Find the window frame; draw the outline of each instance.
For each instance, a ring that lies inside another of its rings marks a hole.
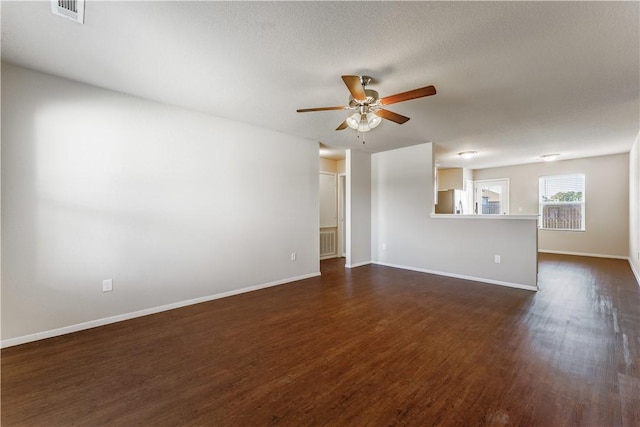
[[[491,216],[500,215],[510,215],[510,178],[496,178],[492,179],[473,180],[473,210],[474,214],[479,215]],[[479,188],[489,183],[496,183],[496,184],[504,187],[504,193],[500,193],[500,206],[502,212],[496,213],[488,213],[486,214],[482,213],[482,207],[483,201],[481,197],[479,197]]]
[[[566,173],[550,175],[539,176],[538,185],[538,211],[539,217],[538,226],[539,230],[552,231],[586,232],[586,173],[578,173]],[[577,176],[582,176],[582,200],[578,202],[542,202],[542,193],[543,181],[549,178],[562,177],[574,177]],[[544,227],[544,215],[543,217],[544,206],[555,205],[561,205],[564,204],[581,204],[581,220],[580,218],[581,228],[552,228]]]

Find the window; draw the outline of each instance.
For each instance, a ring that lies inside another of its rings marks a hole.
[[[475,202],[474,213],[484,215],[509,214],[509,179],[505,179],[485,180],[479,180],[475,182]]]
[[[585,178],[584,174],[572,174],[570,175],[558,175],[542,177],[539,178],[539,203],[540,225],[540,229],[557,230],[572,230],[585,231]]]

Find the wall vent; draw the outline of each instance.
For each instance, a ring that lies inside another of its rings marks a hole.
[[[84,23],[84,8],[85,0],[51,0],[51,5],[52,13],[82,24]]]
[[[326,231],[320,231],[320,258],[322,259],[334,257],[336,256],[336,235],[335,230],[330,230]]]

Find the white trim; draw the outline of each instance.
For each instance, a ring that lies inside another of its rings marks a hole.
[[[586,253],[566,251],[544,250],[540,249],[539,248],[538,252],[543,253],[547,253],[565,255],[592,257],[602,258],[619,259],[627,260],[630,259],[626,256],[623,256],[603,254]]]
[[[500,200],[501,206],[502,208],[503,204],[506,208],[506,214],[499,215],[493,214],[485,214],[477,213],[474,215],[483,216],[504,216],[510,214],[510,178],[505,178],[485,179],[479,180],[475,180],[473,186],[473,204],[480,203],[480,207],[482,202],[478,200],[478,183],[482,184],[487,183],[493,182],[506,181],[506,192]],[[470,210],[475,211],[475,206],[472,206]]]
[[[346,173],[338,173],[338,237],[338,242],[337,246],[339,257],[346,257],[346,190],[347,182]],[[342,178],[344,178],[344,189],[342,185]]]
[[[137,311],[94,320],[64,327],[0,341],[0,348],[4,348],[44,339],[54,337],[101,326],[174,309],[209,301],[266,288],[310,278],[320,276],[320,272],[316,272],[299,276],[247,287],[208,296],[201,297]]]
[[[631,259],[632,258],[627,258],[629,262],[631,269],[635,277],[638,284],[639,287],[640,285],[640,274],[635,268]]]
[[[366,261],[362,262],[353,264],[345,264],[345,267],[348,268],[354,268],[366,265],[372,264],[372,261]]]
[[[520,289],[531,291],[536,291],[538,290],[537,286],[508,282],[490,279],[445,272],[438,271],[407,266],[381,262],[372,262],[373,264],[396,268],[443,276],[491,284]]]

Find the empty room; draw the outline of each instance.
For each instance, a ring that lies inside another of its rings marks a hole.
[[[2,1],[1,6],[1,178],[0,423],[4,426],[251,426],[274,425],[299,426],[640,426],[640,2],[422,2]]]

